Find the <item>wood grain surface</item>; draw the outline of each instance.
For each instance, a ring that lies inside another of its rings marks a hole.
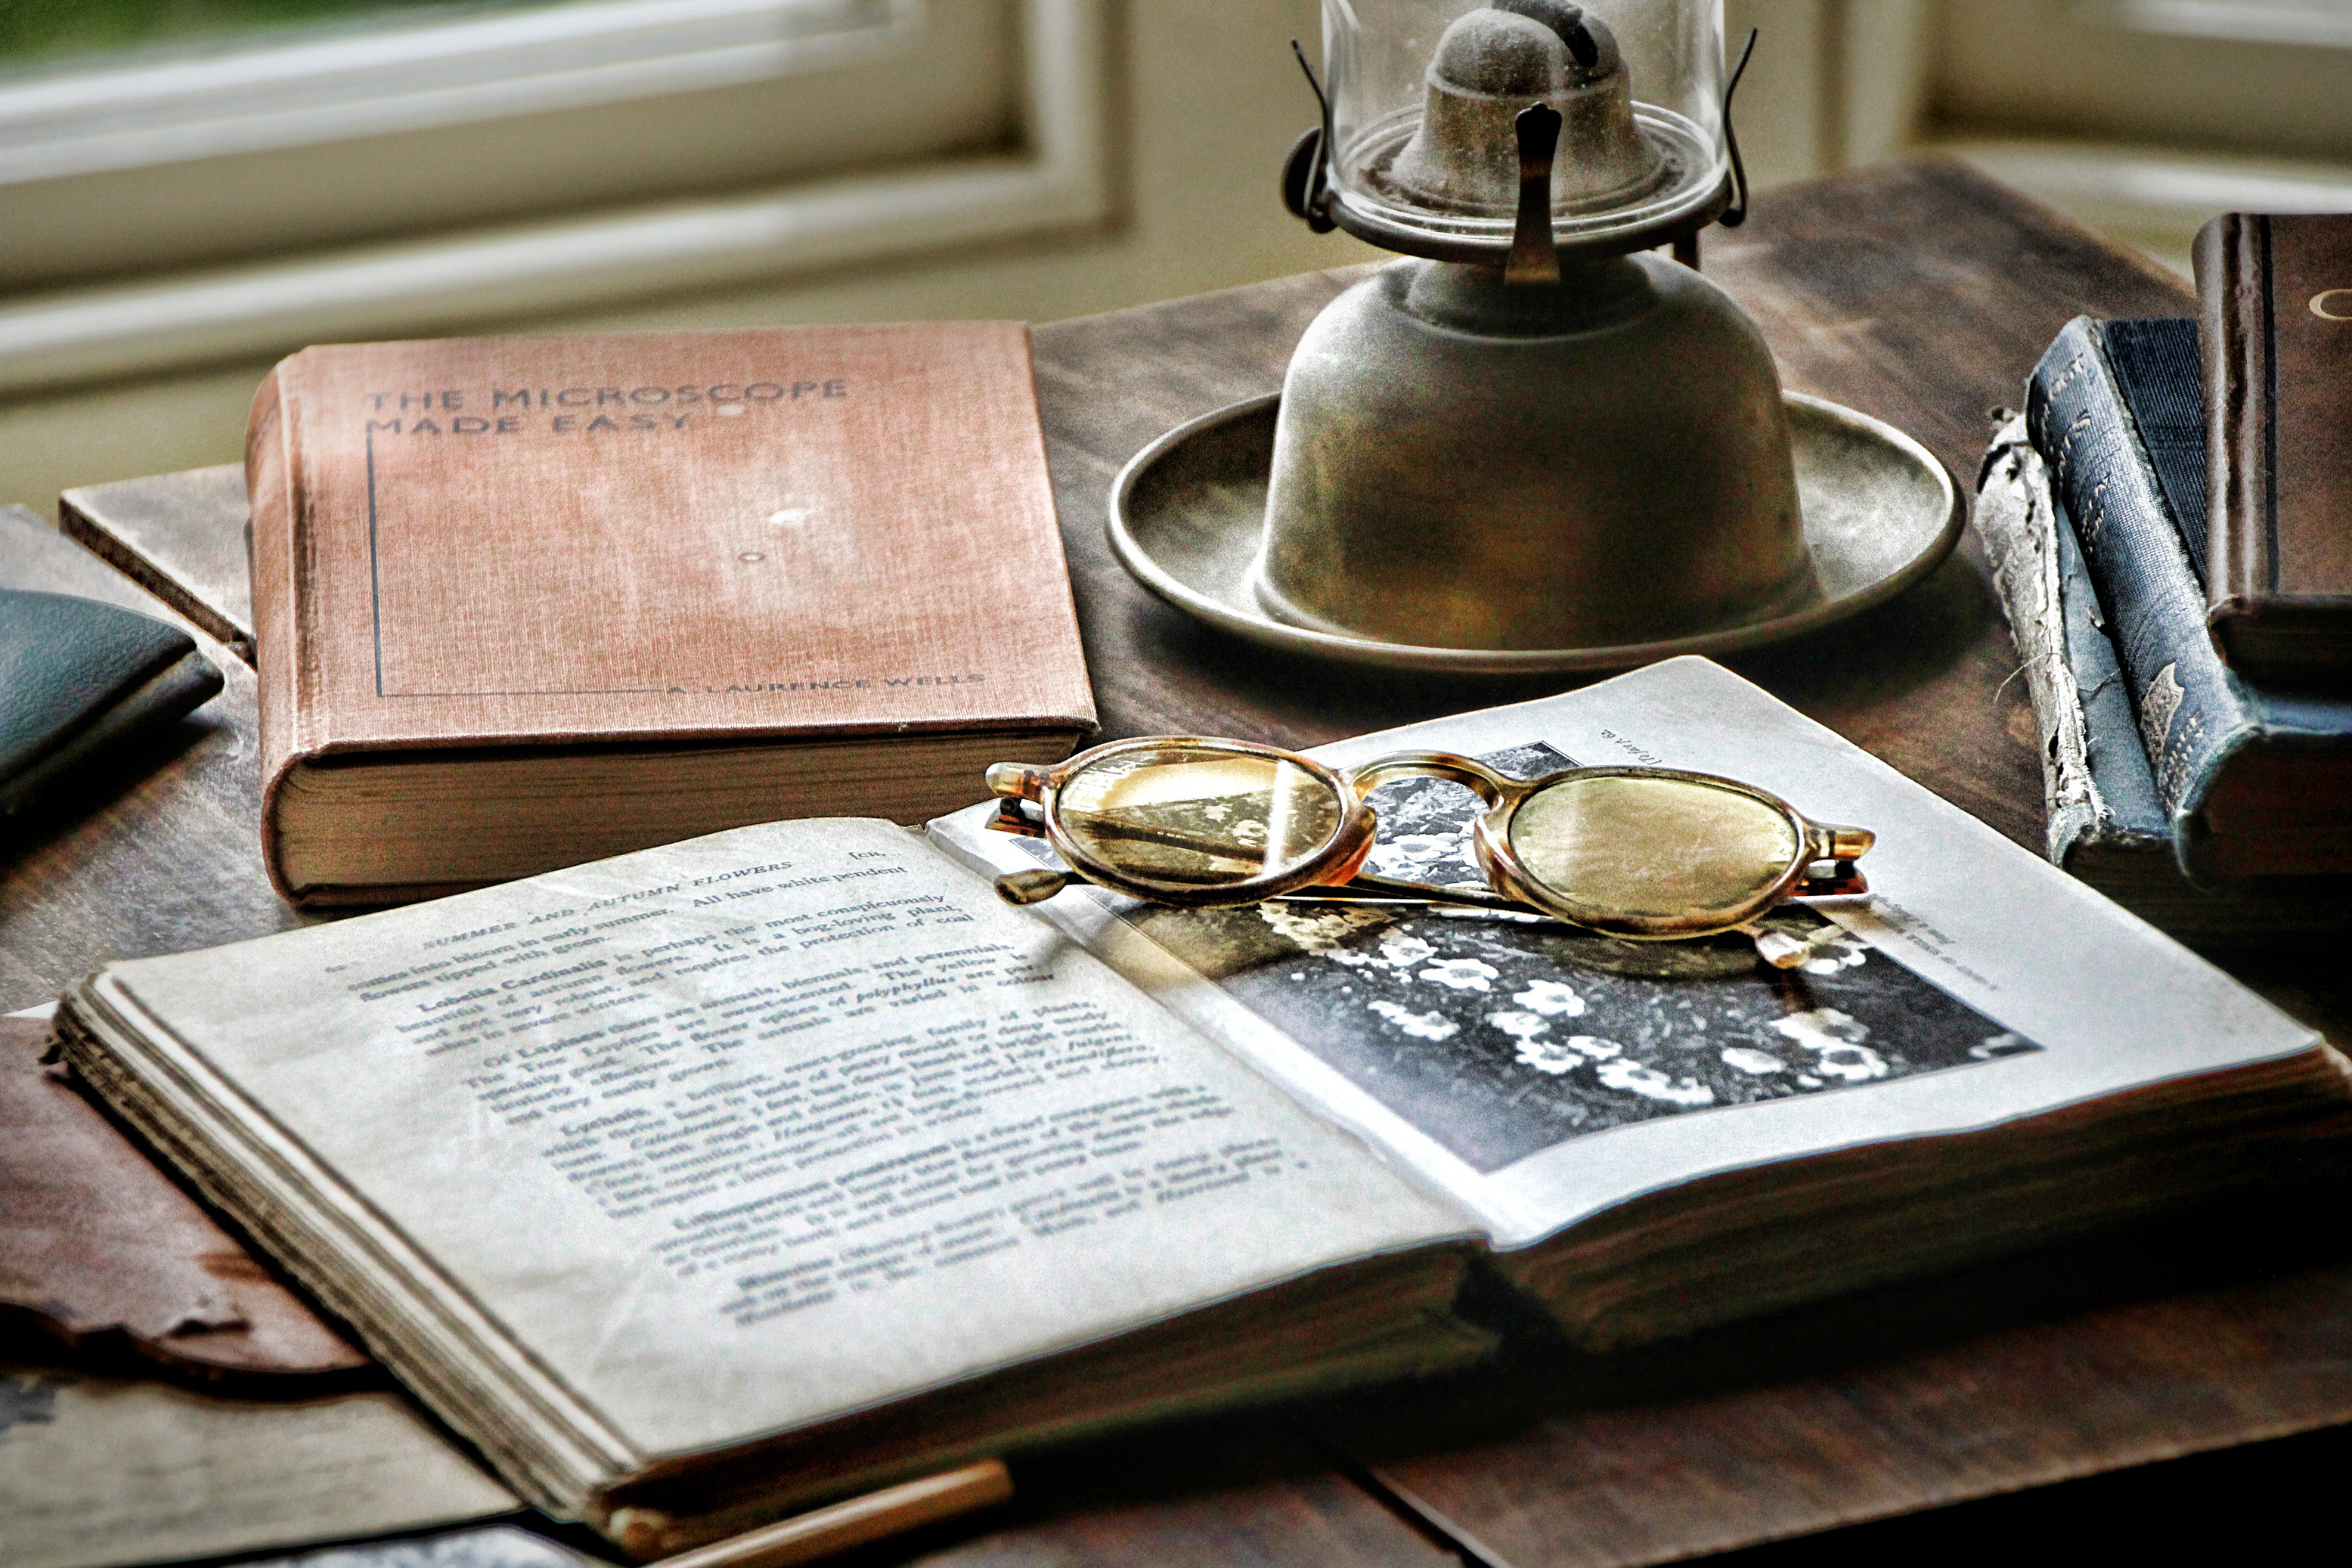
[[[1515,1363],[1444,1394],[1358,1405],[1326,1431],[1381,1489],[1486,1563],[1518,1568],[1614,1568],[1717,1552],[2339,1424],[2352,1417],[2352,1268],[2328,1233],[2341,1198],[2315,1192],[2259,1217],[2217,1213],[1979,1268],[1966,1275],[1856,1296],[1612,1359],[1523,1346]]]
[[[173,474],[143,477],[66,490],[58,499],[59,530],[97,554],[251,664],[254,637],[247,526],[249,515],[243,465],[230,464]]]
[[[2352,1265],[2345,1262],[2338,1202],[2259,1216],[2224,1215],[1766,1320],[1633,1357],[1590,1358],[1536,1341],[1521,1360],[1478,1379],[1264,1421],[1189,1428],[1050,1457],[1024,1469],[1012,1510],[862,1552],[856,1561],[967,1564],[1164,1563],[1638,1564],[1713,1552],[2352,1419]],[[2189,314],[2179,283],[1953,164],[1868,169],[1760,196],[1748,227],[1707,236],[1706,269],[1758,319],[1790,384],[1883,416],[1921,438],[1969,486],[1994,405],[2019,402],[2023,375],[2072,314]],[[1190,731],[1302,744],[1558,689],[1569,681],[1374,677],[1282,657],[1221,638],[1143,594],[1110,557],[1102,526],[1112,477],[1132,453],[1178,422],[1276,387],[1297,334],[1353,275],[1316,274],[1036,329],[1036,372],[1055,494],[1105,734]],[[0,868],[0,1000],[21,1006],[106,957],[249,935],[295,918],[263,886],[244,817],[230,762],[192,736],[144,782],[124,782]],[[1973,539],[1922,586],[1843,627],[1729,663],[2020,842],[2040,847],[2043,819],[2030,713],[1980,551]],[[2347,985],[2305,953],[2233,957],[2232,969],[2323,1027],[2350,1017]],[[173,818],[170,793],[209,767],[212,793],[190,795],[200,828]]]
[[[1295,1429],[1259,1421],[1207,1421],[1152,1430],[1122,1441],[1090,1445],[1015,1468],[1016,1494],[1008,1509],[881,1546],[845,1562],[843,1568],[919,1563],[925,1568],[1133,1568],[1138,1565],[1199,1564],[1205,1568],[1457,1568],[1461,1559],[1449,1538],[1421,1524],[1332,1466],[1321,1446]]]

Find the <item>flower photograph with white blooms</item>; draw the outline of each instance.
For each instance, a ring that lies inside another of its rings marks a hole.
[[[1134,907],[1124,917],[1154,942],[1473,1167],[1489,1173],[1570,1139],[1656,1118],[1852,1089],[2040,1049],[1808,908],[1786,905],[1761,922],[1811,942],[1812,958],[1793,971],[1760,965],[1751,939],[1739,933],[1691,942],[1636,943],[1479,910],[1272,902],[1228,910]],[[1484,887],[1468,839],[1481,805],[1466,788],[1443,781],[1408,780],[1383,785],[1370,796],[1381,826],[1370,870],[1445,886]],[[1481,757],[1498,771],[1526,778],[1577,764],[1552,748],[1537,743]]]

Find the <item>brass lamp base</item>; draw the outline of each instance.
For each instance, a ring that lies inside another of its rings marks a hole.
[[[1623,669],[1681,655],[1724,655],[1811,633],[1894,597],[1928,574],[1954,548],[1966,520],[1962,492],[1937,457],[1891,425],[1822,399],[1788,393],[1783,395],[1802,518],[1802,543],[1816,584],[1814,595],[1770,613],[1659,640],[1528,649],[1474,649],[1432,646],[1411,634],[1391,640],[1330,633],[1276,619],[1265,610],[1253,579],[1263,545],[1279,397],[1269,395],[1230,405],[1169,431],[1131,459],[1115,480],[1107,523],[1114,553],[1142,586],[1185,615],[1259,647],[1367,668],[1458,674],[1522,674]]]
[[[1272,617],[1322,633],[1472,649],[1528,649],[1654,642],[1762,617],[1814,594],[1777,372],[1757,330],[1720,289],[1691,268],[1648,256],[1562,260],[1559,283],[1507,284],[1502,270],[1415,259],[1394,262],[1334,300],[1304,334],[1286,377],[1275,448],[1256,595]]]

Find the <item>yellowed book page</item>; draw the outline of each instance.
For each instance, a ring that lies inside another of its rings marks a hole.
[[[594,1410],[642,1460],[782,1429],[1103,1336],[1318,1267],[1466,1234],[1468,1223],[1160,1008],[1047,925],[887,823],[849,819],[750,827],[446,900],[227,949],[114,966],[122,992],[411,1242],[509,1342]]]
[[[1630,944],[1572,930],[1399,908],[1168,910],[1081,889],[1039,906],[1073,935],[1334,1121],[1353,1127],[1477,1215],[1498,1250],[1529,1245],[1633,1198],[1698,1178],[1864,1144],[1969,1133],[2060,1108],[2316,1050],[2317,1035],[2086,887],[1722,667],[1685,657],[1554,697],[1428,721],[1318,749],[1316,756],[1344,768],[1394,752],[1458,752],[1529,779],[1576,766],[1657,765],[1736,778],[1772,791],[1817,820],[1862,825],[1878,836],[1861,865],[1870,893],[1773,910],[1765,923],[1811,944],[1801,968],[1774,970],[1737,933],[1690,942]],[[1393,877],[1477,885],[1472,824],[1484,809],[1465,788],[1418,782],[1385,785],[1372,799],[1384,828],[1369,865]],[[933,840],[984,875],[1035,868],[1034,842],[988,831],[984,805],[932,824]]]

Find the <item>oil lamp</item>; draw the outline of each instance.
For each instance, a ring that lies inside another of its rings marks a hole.
[[[1927,449],[1881,420],[1783,389],[1755,325],[1697,269],[1699,231],[1745,216],[1744,181],[1729,124],[1717,0],[1324,0],[1323,114],[1285,169],[1285,201],[1318,231],[1339,226],[1402,256],[1334,300],[1299,342],[1281,393],[1214,411],[1166,434],[1131,459],[1114,485],[1108,523],[1114,552],[1144,586],[1187,615],[1265,647],[1387,668],[1515,673],[1622,668],[1682,653],[1720,653],[1809,631],[1893,596],[1933,569],[1957,541],[1966,515],[1958,486]]]
[[[1695,261],[1696,232],[1727,211],[1738,183],[1727,134],[1717,5],[1712,0],[1325,0],[1326,120],[1296,153],[1285,187],[1300,215],[1408,256],[1343,294],[1310,326],[1289,365],[1276,426],[1264,540],[1254,587],[1265,613],[1296,626],[1356,637],[1466,648],[1531,649],[1656,642],[1756,620],[1814,594],[1780,387],[1762,337],[1733,302],[1691,266],[1642,253],[1667,244]]]

